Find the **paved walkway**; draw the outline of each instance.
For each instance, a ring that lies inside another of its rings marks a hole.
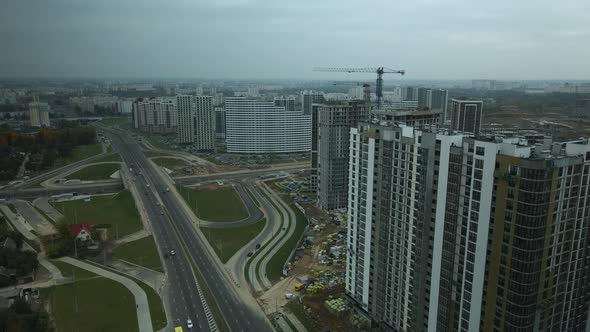
[[[159,272],[124,260],[116,259],[108,263],[109,266],[114,269],[122,272],[142,281],[146,284],[152,288],[159,294],[162,292],[162,287],[164,283],[165,276],[164,273]]]
[[[6,205],[0,205],[0,209],[4,214],[12,225],[28,240],[35,240],[36,236],[30,232],[34,229],[30,226],[32,225],[27,224],[25,220],[22,216],[14,214],[10,208]]]
[[[132,174],[129,171],[128,165],[123,162],[120,175],[126,189],[130,191],[134,200],[136,208],[140,215],[140,219],[143,225],[144,231],[151,235],[152,229],[149,221],[149,217],[142,198],[140,193],[137,188],[136,185],[137,178]]]
[[[61,257],[59,260],[75,266],[120,283],[126,287],[134,295],[137,311],[137,318],[140,332],[152,332],[153,330],[151,317],[147,297],[144,290],[132,280],[96,266],[68,257]]]
[[[37,234],[44,236],[56,234],[57,232],[54,226],[38,211],[32,206],[29,202],[21,200],[12,201],[20,215],[24,217],[27,223],[33,227]]]
[[[307,330],[303,325],[297,318],[294,314],[287,310],[282,313],[289,319],[289,320],[297,330],[299,332],[307,332]]]
[[[33,202],[33,205],[43,211],[47,216],[53,220],[53,222],[57,222],[65,217],[56,209],[49,203],[49,197],[45,196],[41,197],[37,197]]]
[[[114,241],[114,245],[118,246],[119,245],[126,243],[135,241],[141,239],[145,237],[150,236],[150,233],[144,229],[141,230],[123,237],[118,239]]]

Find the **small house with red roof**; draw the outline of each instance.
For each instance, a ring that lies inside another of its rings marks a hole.
[[[73,224],[69,226],[69,228],[71,236],[76,238],[77,239],[82,241],[86,241],[91,239],[91,229],[90,224]]]

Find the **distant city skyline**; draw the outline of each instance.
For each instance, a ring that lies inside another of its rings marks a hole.
[[[0,54],[0,77],[62,77],[131,78],[154,77],[253,78],[348,78],[361,80],[374,78],[369,74],[328,74],[311,72],[314,66],[383,66],[407,70],[407,79],[584,79],[590,77],[590,66],[586,65],[590,54],[588,15],[590,2],[579,0],[560,3],[545,1],[518,1],[502,0],[477,4],[463,0],[393,2],[382,0],[363,3],[348,1],[259,1],[241,0],[160,2],[155,0],[134,0],[87,2],[57,0],[52,2],[16,1],[4,3],[0,16],[0,37],[3,41],[3,50]]]

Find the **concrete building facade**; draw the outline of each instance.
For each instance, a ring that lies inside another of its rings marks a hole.
[[[566,330],[589,331],[590,290],[588,286],[590,241],[584,234],[590,233],[590,209],[586,203],[590,198],[590,145],[588,140],[560,143],[529,141],[521,137],[496,137],[476,138],[463,134],[416,130],[410,127],[383,122],[379,124],[364,124],[351,130],[349,182],[346,293],[383,331],[493,331],[516,330],[547,331]]]
[[[296,104],[296,100],[294,96],[282,96],[280,97],[275,97],[274,100],[274,105],[278,107],[284,107],[286,111],[295,111]]]
[[[134,128],[151,133],[175,133],[178,128],[178,117],[176,105],[173,100],[160,98],[152,98],[148,99],[137,100],[132,104],[133,122]]]
[[[214,108],[215,116],[215,135],[216,139],[219,139],[224,140],[225,138],[226,129],[225,120],[225,108],[223,107],[216,107]]]
[[[212,104],[212,96],[177,95],[176,100],[178,115],[178,142],[181,144],[192,144],[198,150],[206,151],[210,150],[214,150],[215,144],[215,116]]]
[[[33,102],[29,103],[29,113],[30,125],[33,127],[50,127],[49,110],[50,108],[48,103],[38,101],[38,98],[35,98]]]
[[[312,112],[312,105],[315,103],[320,103],[324,101],[324,93],[319,91],[308,90],[301,92],[303,114],[311,114]]]
[[[275,106],[274,102],[267,102],[250,99],[243,97],[226,97],[225,105],[226,151],[230,153],[283,153],[306,152],[310,151],[311,143],[311,116],[299,111],[287,111],[283,106]]]
[[[447,119],[450,120],[450,129],[455,131],[467,133],[471,133],[478,136],[481,130],[483,107],[483,101],[479,100],[455,99],[451,99],[451,107]]]
[[[313,116],[317,121],[313,131],[316,150],[312,152],[312,168],[310,182],[310,187],[317,189],[318,204],[320,208],[328,210],[346,207],[347,203],[348,179],[349,143],[350,127],[358,125],[359,122],[367,120],[369,115],[369,105],[359,99],[354,101],[328,103],[324,104],[313,104]]]

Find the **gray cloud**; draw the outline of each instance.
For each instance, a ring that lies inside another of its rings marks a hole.
[[[385,66],[407,70],[410,78],[581,79],[590,78],[590,24],[590,2],[585,0],[569,1],[525,0],[469,1],[465,0],[369,1],[304,0],[296,1],[261,0],[218,0],[212,1],[176,0],[106,0],[98,1],[56,0],[50,1],[21,0],[4,3],[0,12],[0,76],[124,77],[259,78],[311,78],[338,77],[310,71],[313,66]],[[353,78],[365,79],[362,75]]]

